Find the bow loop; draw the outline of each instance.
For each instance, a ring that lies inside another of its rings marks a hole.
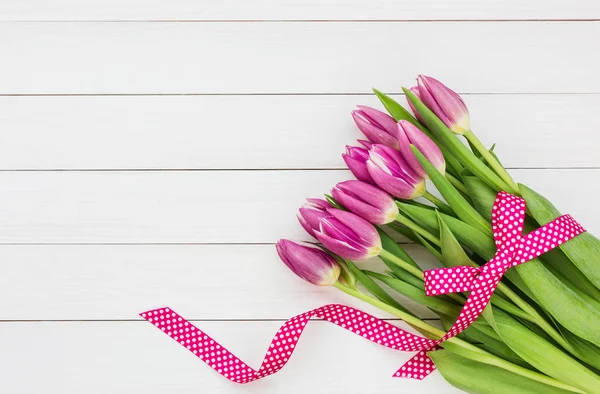
[[[516,196],[503,192],[499,192],[492,210],[492,224],[495,242],[498,253],[502,250],[514,247],[520,242],[524,224],[526,208],[525,200]]]

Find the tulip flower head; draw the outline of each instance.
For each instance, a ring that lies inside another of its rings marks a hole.
[[[360,147],[350,146],[346,146],[346,153],[342,155],[344,161],[349,169],[355,177],[359,180],[363,182],[374,184],[374,182],[369,174],[367,168],[366,163],[369,158],[369,154],[368,150]]]
[[[470,118],[468,110],[465,104],[459,95],[434,78],[428,77],[420,74],[417,79],[418,89],[421,101],[456,134],[463,134],[470,130]]]
[[[367,168],[376,185],[390,194],[398,198],[405,199],[413,199],[422,196],[425,191],[425,180],[414,171],[403,157],[400,152],[396,150],[383,145],[374,144],[369,151],[369,159],[367,162]]]
[[[369,222],[353,213],[333,208],[328,209],[329,216],[321,218],[319,230],[315,230],[315,236],[327,249],[343,258],[354,260],[364,260],[379,255],[382,249],[381,239],[375,227]]]
[[[297,275],[303,279],[313,284],[321,286],[326,286],[333,285],[339,278],[341,271],[341,267],[335,259],[325,251],[314,244],[303,242],[298,242],[282,239],[276,245],[276,249],[282,261]]]
[[[396,136],[399,142],[401,154],[411,168],[420,176],[424,178],[428,178],[427,174],[413,153],[410,146],[413,145],[428,159],[437,170],[444,174],[446,165],[445,160],[441,151],[438,147],[426,134],[413,124],[405,120],[400,120],[397,125],[397,131]]]
[[[315,237],[314,230],[319,228],[319,219],[322,217],[329,216],[327,209],[332,207],[326,200],[318,198],[308,198],[307,200],[299,210],[297,217],[302,226],[311,236]]]
[[[352,111],[352,116],[357,126],[369,141],[373,143],[386,145],[394,148],[398,148],[398,141],[394,138],[395,128],[395,120],[387,114],[370,107],[359,105],[357,110]]]
[[[349,180],[337,184],[332,190],[332,194],[336,201],[347,209],[373,224],[386,224],[394,221],[399,214],[399,210],[393,198],[377,187],[357,180]]]

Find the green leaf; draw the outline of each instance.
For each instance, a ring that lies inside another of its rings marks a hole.
[[[342,210],[346,210],[345,207],[344,207],[335,200],[331,195],[326,194],[324,195],[326,200],[330,204],[335,208]]]
[[[445,176],[436,169],[431,163],[416,147],[411,145],[411,148],[417,159],[423,167],[430,179],[459,218],[486,233],[492,235],[490,222],[484,219],[469,203],[451,183],[447,180]]]
[[[485,160],[481,155],[481,154],[472,143],[470,140],[467,140],[469,146],[473,154],[478,158],[483,161]]]
[[[373,87],[373,91],[377,96],[386,109],[394,119],[397,123],[400,120],[406,120],[422,129],[424,128],[417,119],[401,105],[396,101],[384,93],[374,88]]]
[[[404,236],[410,240],[415,243],[419,243],[420,241],[410,229],[404,226],[397,222],[393,222],[388,224],[388,227],[392,229],[394,231]]]
[[[442,260],[442,256],[440,251],[433,245],[427,240],[420,235],[416,233],[415,232],[415,236],[418,238],[421,245],[425,247],[437,260],[441,262]]]
[[[385,250],[393,254],[408,263],[416,267],[419,267],[416,263],[395,241],[379,228],[377,230],[379,233],[382,241],[382,245]],[[423,286],[423,282],[412,274],[400,267],[395,263],[389,260],[384,256],[378,256],[385,263],[387,267],[391,269],[395,276],[417,287]]]
[[[411,265],[418,268],[417,264],[406,252],[397,242],[388,235],[381,229],[377,228],[379,234],[381,239],[383,249],[389,252],[410,264]]]
[[[566,242],[559,247],[565,254],[589,280],[596,287],[600,289],[600,269],[598,268],[600,263],[600,240],[586,232]],[[526,201],[528,210],[533,217],[538,223],[543,224],[548,223],[562,214],[553,206],[551,202],[525,185],[519,184],[523,197]]]
[[[436,350],[427,354],[433,361],[443,377],[453,386],[468,393],[479,394],[513,394],[517,393],[538,394],[572,394],[572,392],[564,390],[538,382],[509,371],[490,365],[471,360],[452,353],[447,350]]]
[[[490,260],[494,256],[496,249],[493,239],[478,229],[460,220],[444,214],[439,214],[443,219],[460,243],[486,260]],[[436,212],[425,209],[401,202],[396,203],[401,211],[427,230],[435,234],[439,234],[439,224]]]
[[[468,192],[475,209],[491,224],[491,218],[492,208],[497,195],[496,191],[491,188],[485,183],[478,178],[474,176],[466,169],[461,175],[464,184]]]
[[[600,290],[593,285],[587,278],[570,260],[559,248],[555,248],[539,257],[547,268],[564,283],[570,287],[573,287],[581,291],[596,300],[600,300]]]
[[[574,348],[575,354],[578,358],[587,364],[596,369],[595,372],[600,375],[600,347],[596,346],[593,344],[578,337],[567,330],[558,323],[558,329],[565,340]]]
[[[445,222],[440,214],[438,214],[438,221],[440,230],[441,252],[441,262],[446,267],[467,266],[473,266],[472,262]]]
[[[462,306],[446,301],[439,297],[429,297],[425,295],[422,282],[420,288],[414,286],[401,280],[392,278],[382,274],[370,271],[364,271],[365,274],[382,282],[399,293],[431,309],[436,312],[451,315],[459,315]]]
[[[532,369],[532,367],[519,357],[511,348],[506,345],[498,335],[491,327],[482,325],[472,325],[462,332],[470,339],[476,343],[480,343],[485,345],[486,349],[493,354],[525,368]]]
[[[600,303],[578,290],[571,288],[562,282],[545,267],[539,259],[534,259],[514,267],[527,286],[533,293],[539,304],[567,329],[580,337],[600,346]]]
[[[495,172],[490,169],[483,163],[460,141],[456,137],[438,117],[422,103],[423,102],[408,89],[402,88],[407,97],[416,109],[432,133],[441,144],[447,148],[460,162],[482,180],[497,190],[503,190],[515,194],[519,192],[514,190],[499,177]]]
[[[383,302],[389,305],[401,310],[414,316],[414,314],[400,304],[378,285],[369,277],[363,273],[360,269],[349,260],[345,260],[346,265],[351,273],[355,276],[358,282],[362,285],[372,294],[378,299]]]
[[[546,340],[540,337],[507,314],[500,311],[495,311],[495,320],[498,333],[505,343],[524,360],[540,371],[560,381],[581,389],[588,393],[597,393],[600,386],[600,377]]]

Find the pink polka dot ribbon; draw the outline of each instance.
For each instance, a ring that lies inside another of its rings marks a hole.
[[[425,293],[429,296],[458,292],[470,292],[463,308],[456,321],[444,336],[437,340],[425,338],[408,332],[366,313],[344,305],[330,304],[296,316],[285,322],[275,335],[258,370],[253,369],[230,352],[208,335],[169,308],[160,308],[139,314],[205,362],[223,376],[234,382],[244,384],[263,378],[279,371],[290,358],[308,321],[313,317],[324,319],[378,344],[396,350],[418,353],[402,366],[393,376],[422,380],[436,368],[426,353],[438,349],[442,342],[457,335],[468,327],[480,316],[505,272],[510,268],[530,260],[554,248],[585,231],[570,215],[564,215],[526,235],[522,235],[525,213],[525,200],[504,192],[499,192],[492,210],[492,227],[497,250],[495,256],[487,263],[480,267],[463,266],[428,270],[424,272]]]

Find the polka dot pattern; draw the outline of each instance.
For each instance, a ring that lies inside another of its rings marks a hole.
[[[339,304],[330,304],[296,316],[284,323],[275,335],[258,370],[253,369],[230,352],[208,335],[169,308],[161,308],[141,313],[142,317],[168,335],[202,360],[223,376],[234,382],[244,384],[263,378],[279,371],[288,362],[307,323],[312,317],[321,318],[348,330],[373,342],[395,350],[421,352],[398,371],[394,376],[422,379],[434,370],[435,366],[422,350],[427,349],[438,349],[434,341],[412,334],[364,312]]]
[[[438,340],[427,339],[410,333],[356,309],[338,304],[330,304],[296,316],[284,323],[274,337],[258,370],[254,369],[242,361],[209,336],[169,308],[161,308],[144,312],[140,315],[205,362],[220,374],[234,382],[244,384],[263,378],[279,371],[289,360],[306,325],[312,317],[321,318],[348,330],[373,342],[391,349],[418,353],[401,367],[393,376],[422,380],[436,368],[426,353],[440,349],[439,344],[463,331],[480,316],[505,272],[512,267],[530,260],[554,248],[585,231],[582,227],[567,214],[526,235],[522,235],[525,212],[525,200],[500,191],[493,208],[492,215],[493,232],[497,250],[496,255],[482,267],[458,267],[429,270],[424,273],[426,294],[432,296],[454,292],[470,292],[465,304],[456,321],[444,337]]]

